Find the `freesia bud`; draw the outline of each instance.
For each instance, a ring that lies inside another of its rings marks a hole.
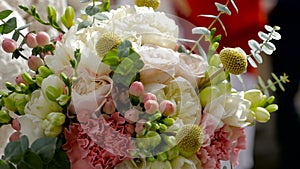
[[[172,118],[164,118],[163,121],[164,124],[168,126],[170,126],[174,124],[175,122],[176,121]]]
[[[3,50],[8,53],[13,53],[17,48],[17,42],[15,40],[8,38],[7,38],[3,40],[2,45]]]
[[[74,25],[74,21],[75,13],[74,9],[70,6],[68,6],[65,10],[65,12],[63,16],[61,16],[61,20],[64,25],[69,29],[70,27]]]
[[[139,114],[138,110],[134,109],[129,109],[129,110],[125,112],[125,118],[127,122],[132,123],[137,122],[139,119]]]
[[[25,42],[26,43],[28,47],[33,48],[37,47],[38,45],[37,39],[36,38],[36,34],[32,33],[29,33],[26,35]]]
[[[43,31],[41,31],[37,33],[36,38],[37,42],[39,46],[44,46],[50,43],[50,38],[49,34]]]
[[[47,119],[50,121],[51,125],[58,126],[60,126],[64,124],[65,122],[66,117],[63,113],[59,112],[52,112],[50,113],[46,116],[46,120]]]
[[[252,105],[252,106],[256,104],[256,105],[260,103],[262,98],[263,98],[263,95],[261,91],[257,89],[251,89],[247,91],[244,94],[244,98],[250,101],[251,101]]]
[[[278,109],[278,105],[276,104],[271,104],[269,105],[265,108],[268,112],[270,112],[271,113],[277,111]]]
[[[7,97],[3,97],[4,105],[7,109],[13,112],[16,112],[17,110],[16,105],[15,107],[16,100],[15,102],[14,95],[16,94],[12,94]]]
[[[172,102],[168,100],[165,100],[161,102],[159,108],[160,106],[160,110],[164,116],[168,116],[175,112],[175,106]]]
[[[148,114],[153,114],[158,110],[159,106],[157,101],[155,100],[149,100],[145,102],[144,105],[145,109]]]
[[[144,93],[144,86],[141,82],[137,81],[136,81],[132,83],[129,88],[129,94],[133,95],[138,97],[143,95]]]
[[[0,110],[0,123],[5,124],[9,123],[11,120],[11,118],[8,111],[4,110]]]
[[[263,123],[267,123],[265,122],[269,121],[270,117],[270,114],[265,108],[261,107],[257,107],[255,110],[255,115],[256,121]]]
[[[48,126],[44,131],[44,134],[49,137],[56,137],[62,132],[63,128],[63,126],[57,126],[52,125]]]
[[[23,80],[28,84],[34,84],[34,80],[32,78],[29,74],[30,73],[25,72],[23,74],[22,72],[22,76],[21,74]]]
[[[38,69],[38,71],[41,76],[41,77],[45,78],[52,74],[53,74],[50,69],[45,66],[40,66]]]
[[[40,57],[33,55],[29,57],[28,60],[28,65],[31,70],[36,71],[37,71],[39,67],[44,65],[44,62]]]
[[[15,94],[14,99],[15,101],[15,105],[19,113],[19,114],[23,115],[25,114],[24,110],[26,105],[28,101],[28,96],[24,94],[17,94],[19,93]]]

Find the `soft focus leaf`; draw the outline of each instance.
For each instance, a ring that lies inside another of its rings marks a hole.
[[[4,10],[0,12],[0,19],[2,20],[8,17],[13,11],[11,10]]]
[[[278,84],[281,90],[284,91],[285,91],[285,88],[283,86],[281,82],[276,75],[276,74],[273,73],[271,74],[272,76]]]
[[[210,31],[205,27],[197,27],[192,29],[192,34],[199,34],[210,35]]]
[[[64,151],[60,150],[59,150],[57,151],[56,152],[54,158],[47,164],[47,168],[50,169],[66,169],[70,168],[70,159],[69,161],[68,157]]]
[[[275,51],[276,49],[275,45],[271,42],[267,42],[266,44],[265,42],[265,46],[270,49],[270,50]]]
[[[247,59],[249,63],[253,68],[257,68],[257,65],[254,60],[250,57],[247,58]]]
[[[23,169],[42,169],[43,167],[43,162],[39,156],[35,153],[30,151],[27,151],[24,155],[23,159],[18,165],[17,164],[18,168]]]
[[[85,3],[91,1],[89,0],[80,0],[81,3]]]
[[[258,42],[255,40],[252,39],[248,41],[248,44],[251,49],[255,51],[260,50],[260,46]]]
[[[271,55],[273,52],[274,51],[270,49],[264,45],[262,48],[262,51],[268,55]]]
[[[259,30],[258,35],[260,38],[260,39],[264,41],[268,39],[269,38],[268,34],[265,33],[261,31],[260,32]]]
[[[235,3],[234,0],[231,0],[231,3],[235,9],[238,14],[238,8]]]
[[[269,86],[272,91],[276,91],[276,88],[273,82],[272,82],[269,78],[267,82]]]
[[[100,9],[98,7],[94,6],[88,6],[85,10],[86,14],[87,14],[91,16],[95,15],[96,13],[100,12]]]
[[[55,153],[56,147],[57,138],[46,137],[42,137],[33,142],[31,147],[32,151],[36,153],[40,156],[43,161],[48,162],[53,158]]]
[[[101,21],[109,19],[107,16],[101,13],[97,13],[95,16],[96,19]]]
[[[263,26],[265,27],[265,28],[268,32],[272,32],[273,30],[274,29],[270,26],[268,25]]]
[[[277,32],[273,32],[271,36],[272,38],[276,40],[280,40],[281,39],[281,35]]]
[[[251,53],[256,61],[260,64],[263,63],[263,60],[260,54],[252,50],[251,49]]]
[[[227,6],[219,3],[217,2],[215,2],[215,6],[216,6],[218,11],[226,13],[227,15],[231,15],[231,12]]]

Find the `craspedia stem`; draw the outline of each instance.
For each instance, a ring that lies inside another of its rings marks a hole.
[[[220,61],[222,62],[224,69],[232,74],[238,75],[246,71],[248,63],[247,62],[247,56],[245,55],[240,51],[236,48],[226,48],[222,49],[219,55],[220,55]]]
[[[189,157],[196,153],[198,151],[199,151],[202,145],[204,137],[204,135],[203,131],[201,127],[197,125],[189,124],[190,125],[186,125],[181,128],[176,135],[176,142],[179,149],[180,154],[186,157]]]

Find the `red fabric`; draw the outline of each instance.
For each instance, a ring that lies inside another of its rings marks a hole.
[[[220,18],[225,26],[227,33],[227,38],[219,22],[217,22],[212,26],[217,28],[217,34],[222,34],[222,38],[220,42],[220,47],[217,49],[220,50],[224,47],[240,47],[246,51],[246,53],[249,53],[248,40],[253,39],[260,41],[257,33],[264,30],[263,26],[267,23],[267,14],[262,8],[259,0],[236,0],[234,1],[238,9],[238,14],[231,3],[228,6],[231,12],[231,15],[223,14]],[[186,0],[190,8],[191,12],[189,16],[184,16],[182,10],[185,10],[177,6],[177,15],[182,18],[187,20],[194,25],[199,26],[203,26],[208,27],[214,19],[205,17],[199,16],[200,14],[215,15],[219,15],[217,9],[215,5],[216,0]],[[225,4],[227,0],[218,0],[218,3]],[[247,70],[253,72],[253,69]]]

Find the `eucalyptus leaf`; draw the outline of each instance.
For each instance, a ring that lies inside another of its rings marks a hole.
[[[21,147],[23,152],[26,152],[29,148],[29,141],[27,136],[25,135],[24,135],[20,137]]]
[[[3,23],[3,28],[1,33],[3,34],[7,34],[11,32],[16,29],[17,25],[17,22],[15,17],[12,17],[14,18],[10,18],[4,25]]]
[[[231,12],[227,6],[219,3],[217,2],[215,2],[215,6],[216,6],[218,11],[226,13],[227,15],[231,15]]]
[[[208,28],[204,27],[197,27],[192,29],[192,34],[199,34],[210,35],[210,30]]]
[[[77,30],[79,30],[83,28],[86,28],[92,24],[92,22],[90,21],[84,21],[80,23],[79,24]]]
[[[263,60],[260,54],[252,50],[251,49],[251,53],[256,61],[260,64],[263,63]]]
[[[273,52],[274,51],[270,49],[264,45],[262,48],[262,51],[268,55],[271,55]]]
[[[273,32],[271,35],[272,38],[276,40],[280,40],[281,39],[281,35],[277,32]]]
[[[0,20],[2,20],[8,17],[13,11],[11,10],[4,10],[0,12]]]
[[[264,45],[271,50],[274,51],[276,50],[276,46],[271,42],[270,41],[264,44]]]
[[[85,10],[86,14],[87,14],[91,16],[95,15],[96,13],[100,12],[100,9],[98,7],[94,6],[88,6]]]
[[[24,154],[23,159],[17,166],[18,168],[23,169],[42,169],[43,167],[43,162],[40,157],[36,153],[29,151],[28,151]]]
[[[276,91],[276,88],[273,82],[272,82],[269,78],[267,82],[268,84],[268,85],[272,91]]]
[[[257,68],[257,65],[254,60],[250,57],[247,58],[247,59],[249,63],[253,68]]]
[[[14,163],[18,163],[22,161],[22,159],[24,152],[23,152],[21,147],[21,143],[20,141],[17,141],[13,142],[9,142],[6,146],[4,152],[4,158],[2,159],[10,161]]]
[[[264,41],[268,39],[269,39],[269,35],[261,31],[259,31],[258,34],[259,38]]]
[[[230,0],[231,2],[231,3],[235,9],[238,14],[238,8],[235,3],[234,0]]]
[[[80,0],[81,4],[82,3],[90,2],[90,0]]]
[[[272,32],[273,30],[274,29],[270,26],[268,25],[263,26],[265,27],[265,28],[268,32]]]
[[[203,17],[214,18],[215,19],[219,17],[214,15],[209,15],[204,14],[200,15],[198,15]]]
[[[68,157],[65,152],[61,150],[57,150],[53,159],[47,164],[46,168],[49,169],[69,169],[70,167],[70,161]]]
[[[15,167],[10,163],[4,160],[0,160],[0,169],[15,169]]]
[[[248,41],[248,44],[251,49],[255,51],[260,51],[260,44],[255,40],[252,39]]]
[[[101,21],[109,19],[105,14],[101,13],[97,13],[95,16],[96,19]]]
[[[55,153],[56,147],[57,138],[47,137],[41,137],[33,142],[31,147],[32,151],[36,153],[40,156],[43,161],[48,162],[53,158]]]

